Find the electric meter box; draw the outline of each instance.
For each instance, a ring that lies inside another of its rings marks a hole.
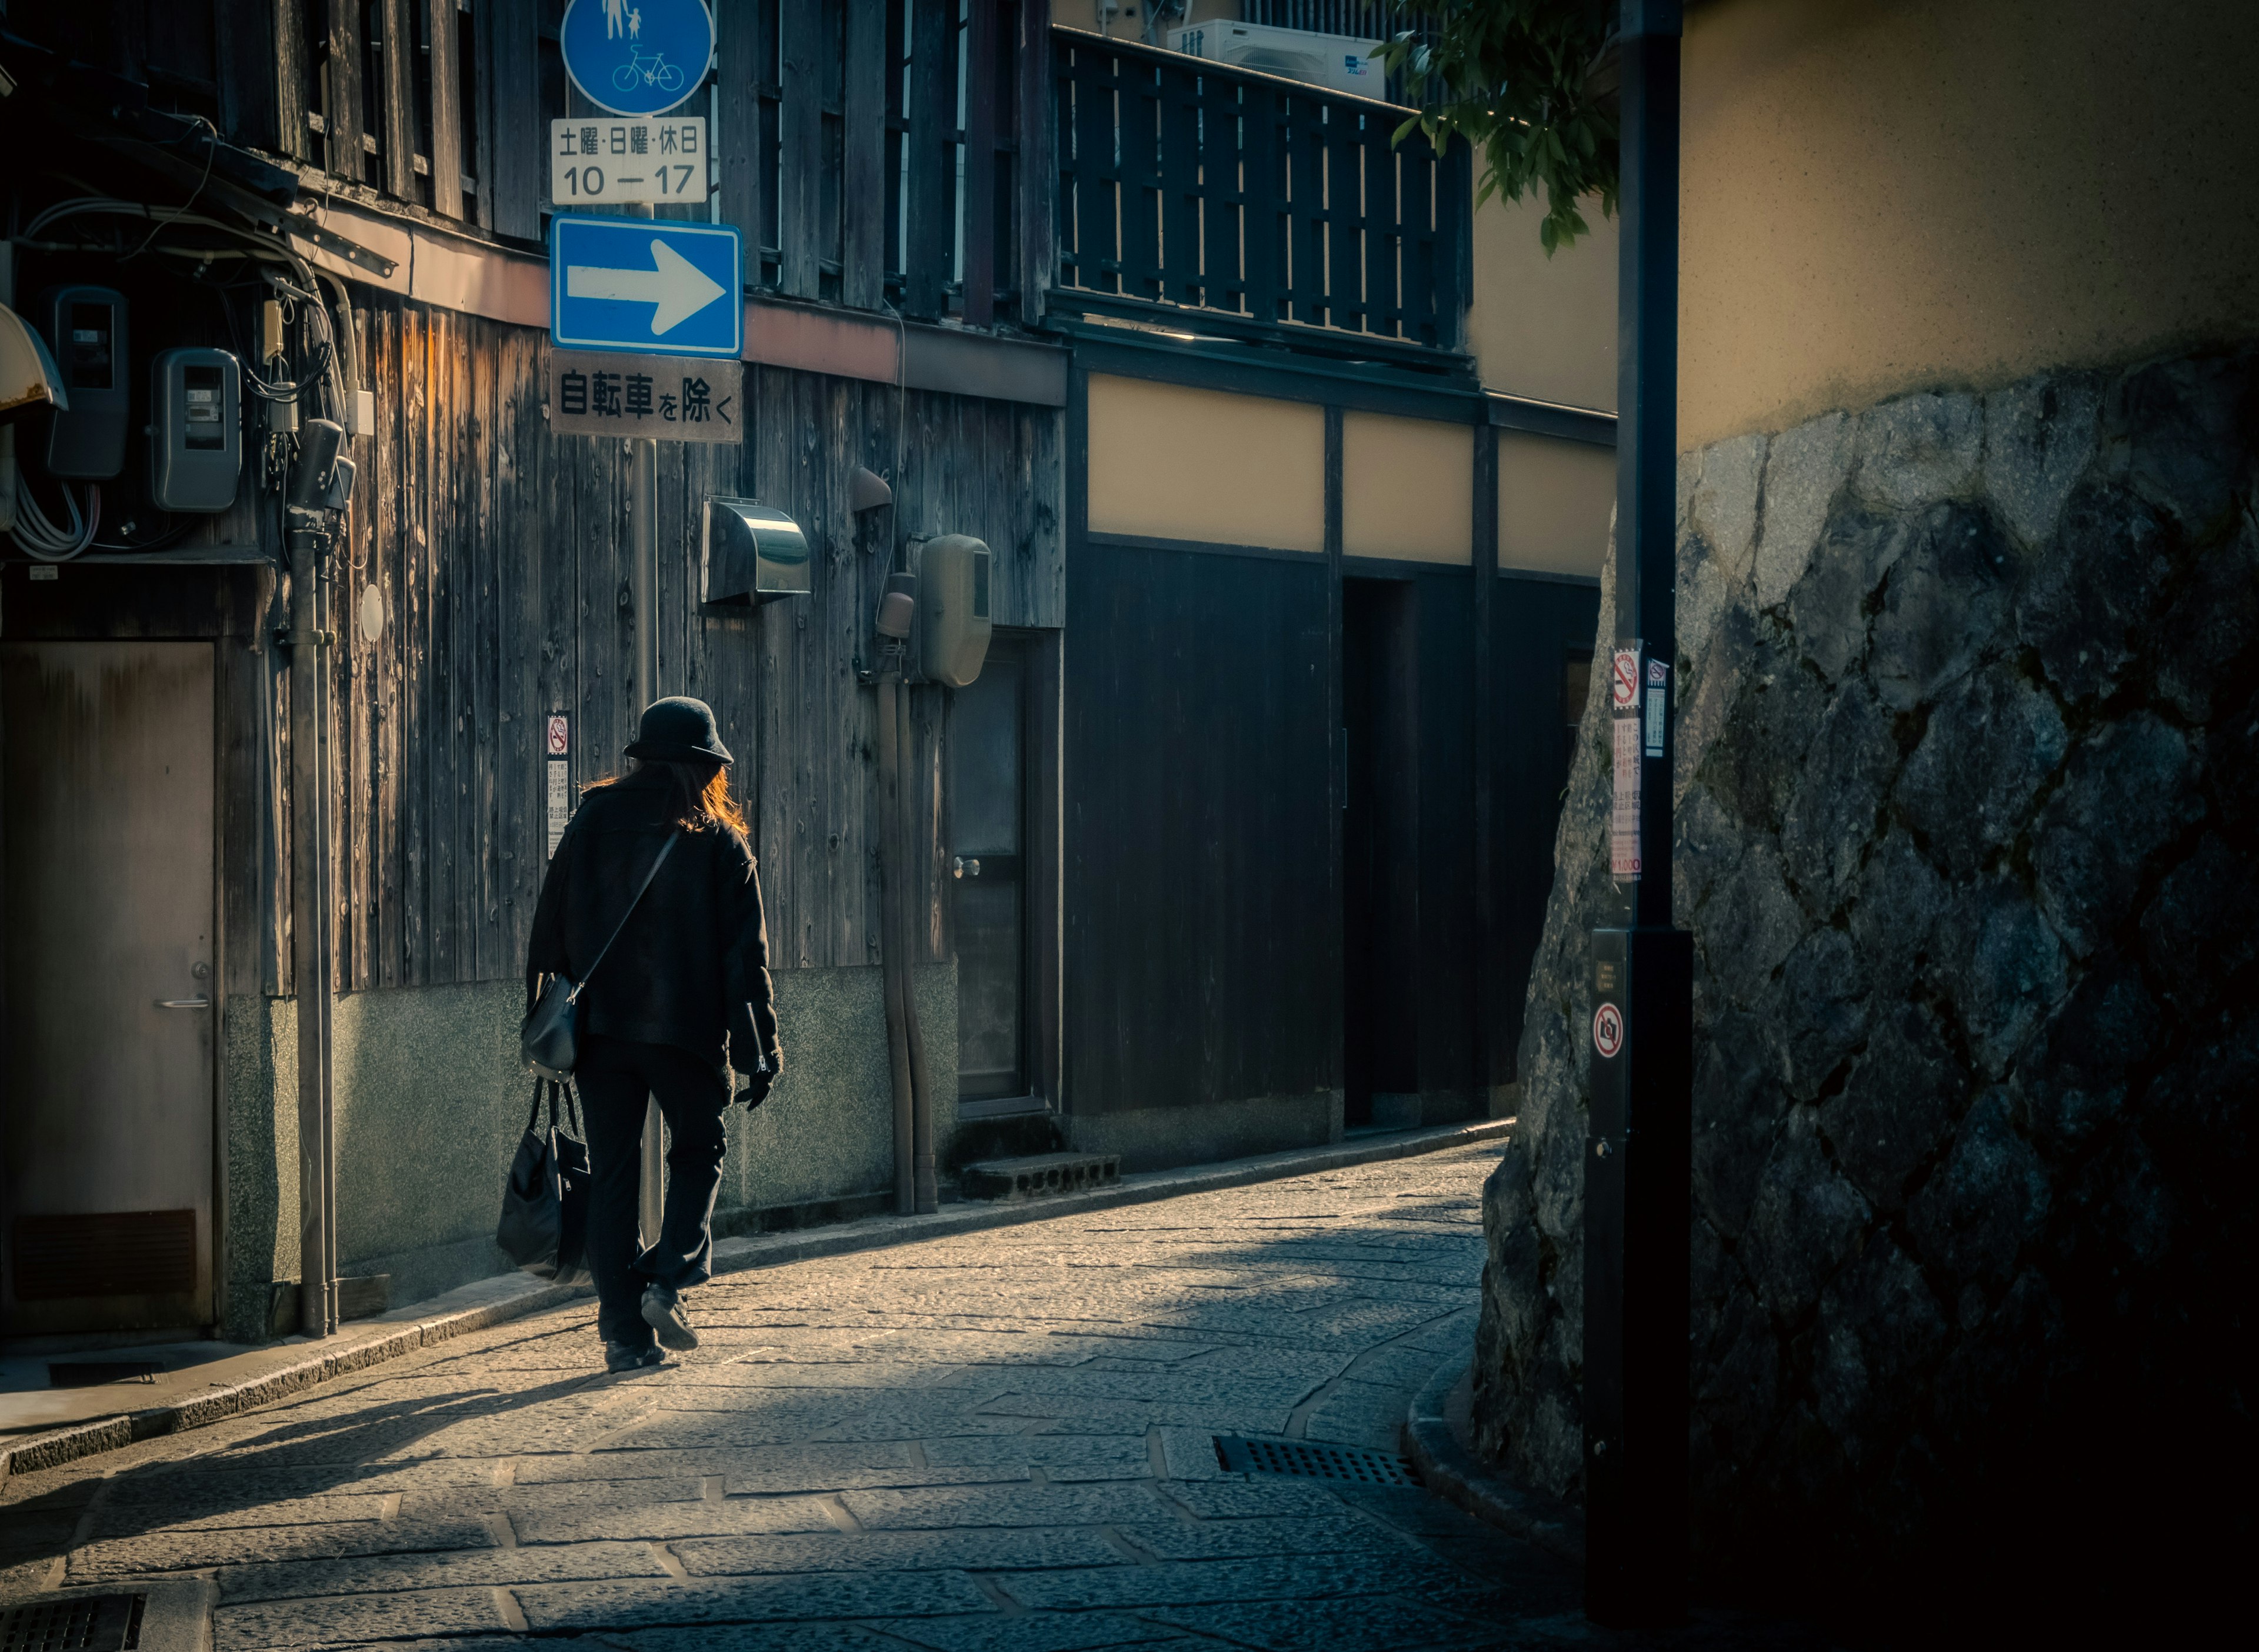
[[[704,506],[702,591],[704,602],[752,607],[787,597],[809,595],[812,588],[809,545],[800,525],[785,512],[751,500],[709,496]]]
[[[929,680],[958,689],[971,685],[980,673],[991,637],[991,550],[982,540],[966,535],[947,535],[925,542],[919,558],[917,619],[921,632],[919,656],[923,675]]]
[[[155,505],[168,511],[213,513],[227,510],[234,502],[241,466],[240,374],[236,359],[228,352],[209,347],[179,347],[159,352],[152,360],[150,372],[151,497]]]
[[[68,410],[58,407],[52,416],[46,461],[50,474],[61,479],[102,481],[116,477],[124,470],[130,404],[128,304],[121,292],[95,286],[68,286],[48,290],[41,298],[40,318],[68,400]]]

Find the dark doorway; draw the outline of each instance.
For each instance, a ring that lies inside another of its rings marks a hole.
[[[5,1043],[4,1178],[4,1331],[11,1336],[203,1328],[213,1320],[216,965],[214,651],[207,643],[121,641],[18,643],[0,647],[0,730],[4,730]]]
[[[994,639],[978,679],[951,696],[948,778],[949,871],[958,974],[960,1103],[1027,1097],[1030,1089],[1026,855],[1028,718],[1025,644],[1000,636]]]
[[[1416,587],[1409,581],[1348,578],[1343,583],[1343,1033],[1344,1121],[1348,1126],[1413,1127],[1421,1123],[1418,1063],[1419,895]]]

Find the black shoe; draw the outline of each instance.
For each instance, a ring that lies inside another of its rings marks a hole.
[[[666,1355],[660,1348],[648,1345],[635,1345],[620,1342],[606,1342],[605,1347],[605,1363],[608,1372],[616,1373],[628,1372],[656,1367],[665,1364]]]
[[[645,1323],[652,1328],[663,1346],[679,1351],[688,1351],[699,1346],[699,1339],[682,1312],[679,1293],[654,1283],[647,1287],[642,1300],[641,1314]]]

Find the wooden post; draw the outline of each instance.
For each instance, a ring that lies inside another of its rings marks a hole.
[[[951,136],[956,129],[956,36],[954,0],[906,0],[912,16],[909,76],[907,243],[902,250],[905,286],[904,314],[915,318],[933,320],[944,314],[955,231],[955,172]]]
[[[427,64],[431,113],[431,139],[427,159],[431,182],[431,206],[441,215],[460,219],[465,215],[461,181],[465,160],[459,90],[457,0],[421,0],[426,7],[429,53]],[[545,129],[538,134],[513,132],[508,140],[523,144],[530,138],[545,139]]]
[[[965,34],[965,117],[962,169],[964,196],[962,216],[963,246],[962,318],[966,326],[985,329],[993,324],[996,270],[994,259],[996,125],[997,0],[970,0]]]
[[[1494,854],[1495,716],[1499,716],[1493,650],[1494,609],[1498,589],[1499,514],[1496,431],[1489,424],[1486,408],[1472,430],[1473,716],[1472,729],[1475,938],[1473,962],[1475,1018],[1473,1049],[1476,1082],[1487,1113],[1495,1112],[1500,1074],[1510,1061],[1496,1049],[1497,974],[1493,964],[1498,944]]]
[[[825,32],[820,9],[825,0],[781,0],[781,197],[778,224],[781,290],[790,296],[811,300],[819,296],[822,217],[820,190],[825,170],[822,157],[823,75],[821,57]]]
[[[1019,323],[1032,328],[1042,322],[1045,296],[1055,276],[1053,201],[1058,184],[1054,75],[1050,0],[1021,0],[1018,71],[1017,163],[1015,169],[1016,210],[1021,214],[1018,241]]]
[[[356,0],[329,0],[327,10],[328,28],[326,170],[335,177],[360,182],[366,178],[362,105],[364,67],[357,30],[360,9]]]
[[[841,303],[853,309],[879,309],[884,296],[887,188],[885,175],[887,64],[886,9],[881,0],[848,0],[844,22],[844,128]]]
[[[414,201],[417,197],[413,161],[417,139],[414,80],[417,71],[412,12],[424,0],[381,0],[381,61],[364,69],[381,74],[381,103],[384,112],[380,160],[384,189],[399,199]]]

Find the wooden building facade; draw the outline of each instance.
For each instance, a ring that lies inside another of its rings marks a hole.
[[[357,479],[334,555],[324,636],[291,620],[295,564],[255,404],[234,509],[160,531],[129,463],[107,512],[120,535],[61,565],[0,564],[11,855],[42,762],[25,709],[80,702],[131,720],[94,648],[186,647],[210,662],[212,925],[189,949],[210,973],[208,1189],[188,1271],[146,1290],[35,1309],[11,1236],[10,1326],[208,1325],[250,1338],[285,1324],[302,1256],[299,1157],[333,1164],[335,1266],[411,1299],[493,1271],[492,1186],[523,1120],[513,1033],[528,927],[546,858],[552,719],[562,716],[572,787],[615,770],[635,720],[638,619],[657,630],[657,687],[715,705],[755,825],[791,1076],[733,1135],[724,1231],[866,1213],[891,1203],[879,889],[873,616],[890,567],[926,538],[966,532],[992,547],[1001,701],[914,687],[916,987],[935,1054],[944,1155],[1042,1135],[1148,1164],[1183,1162],[1485,1111],[1510,1081],[1522,973],[1544,901],[1565,679],[1592,633],[1593,582],[1500,567],[1500,438],[1606,447],[1608,420],[1487,393],[1462,328],[1470,284],[1466,156],[1389,146],[1384,108],[1054,28],[1044,0],[753,0],[722,7],[715,68],[684,109],[712,123],[713,198],[657,212],[737,224],[748,239],[740,445],[660,445],[652,614],[636,614],[625,443],[555,432],[545,401],[547,121],[587,112],[561,73],[558,0],[305,0],[75,6],[11,0],[0,43],[10,135],[68,129],[89,160],[9,182],[11,305],[62,282],[115,288],[134,305],[136,345],[248,346],[268,272],[292,288],[287,365],[352,434]],[[1315,419],[1254,466],[1263,522],[1211,522],[1123,385]],[[292,661],[312,648],[326,684],[327,982],[294,972]],[[747,609],[700,601],[699,523],[711,497],[752,498],[791,514],[811,548],[809,595]],[[1370,531],[1400,444],[1419,471],[1447,431],[1461,516],[1406,550]],[[313,989],[334,1005],[331,1140],[302,1140],[299,1019]],[[1010,723],[1011,843],[973,842],[966,787],[999,783],[967,743]],[[1014,879],[1014,958],[1001,966],[964,872]],[[1008,1060],[964,1031],[1001,970],[1017,972]],[[18,1125],[39,1075],[11,1067],[9,1186],[36,1170]],[[889,481],[892,508],[858,516],[847,491],[859,467]],[[1126,493],[1184,506],[1176,529],[1115,508]],[[52,511],[58,485],[22,450],[25,482]],[[10,1016],[37,1013],[11,963]],[[11,891],[51,869],[13,858]]]

